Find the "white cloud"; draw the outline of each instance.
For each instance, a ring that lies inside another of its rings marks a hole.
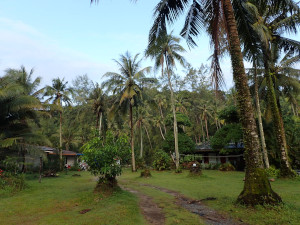
[[[114,68],[112,62],[106,62],[102,63],[90,58],[89,56],[75,50],[65,48],[56,43],[57,42],[48,37],[34,28],[19,21],[15,21],[4,18],[0,18],[0,53],[0,67],[1,75],[3,75],[6,68],[18,68],[23,64],[28,70],[34,67],[35,69],[35,76],[42,76],[42,85],[51,84],[51,80],[56,77],[65,77],[67,81],[72,81],[77,75],[88,74],[91,79],[99,82],[101,75]]]

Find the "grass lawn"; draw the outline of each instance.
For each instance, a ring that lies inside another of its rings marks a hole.
[[[140,178],[138,173],[132,173],[128,170],[119,178],[120,182],[128,185],[139,190],[144,189],[139,185],[142,183],[149,184],[166,188],[177,191],[185,195],[194,199],[203,199],[209,197],[214,197],[218,199],[206,202],[209,206],[233,217],[241,219],[245,222],[252,224],[300,224],[300,179],[289,180],[279,179],[272,183],[273,189],[282,197],[284,204],[279,207],[262,207],[248,208],[233,204],[242,190],[244,173],[240,172],[225,172],[209,170],[204,170],[202,177],[189,177],[187,170],[180,174],[176,174],[171,171],[160,172],[152,171],[152,178]],[[159,191],[153,192],[152,191],[152,196],[156,196],[156,199],[159,199]]]
[[[96,185],[95,177],[91,176],[88,172],[80,172],[81,177],[73,177],[71,171],[67,174],[62,173],[58,178],[45,178],[39,184],[37,177],[31,176],[27,179],[28,188],[11,196],[5,191],[0,190],[0,225],[25,224],[121,224],[140,225],[147,224],[138,206],[138,198],[130,192],[120,190],[109,197],[104,197],[98,193],[93,192]],[[125,170],[122,176],[118,178],[120,184],[128,188],[137,190],[141,193],[152,197],[153,201],[163,209],[166,224],[178,224],[182,225],[195,224],[204,224],[199,217],[174,204],[174,197],[161,191],[148,186],[143,186],[139,184],[147,184],[158,186],[177,191],[193,199],[202,199],[215,196],[216,200],[205,201],[209,206],[233,217],[241,219],[245,222],[251,224],[300,224],[300,179],[284,180],[279,179],[272,183],[273,189],[280,194],[284,201],[283,205],[279,207],[262,207],[248,208],[233,204],[242,189],[244,173],[238,172],[203,171],[203,175],[199,177],[189,177],[187,170],[178,175],[171,171],[160,172],[152,171],[152,178],[139,178],[140,173],[135,173]],[[91,209],[88,213],[82,214],[78,213],[86,209]]]
[[[77,177],[70,176],[74,173],[70,172],[67,175],[63,173],[58,178],[44,178],[40,184],[37,178],[28,180],[28,188],[20,192],[10,196],[0,190],[0,224],[3,225],[23,224],[21,225],[38,224],[85,224],[89,225],[93,224],[122,224],[126,225],[135,224],[146,224],[144,219],[139,210],[137,197],[130,193],[121,190],[117,192],[112,196],[107,198],[93,192],[96,185],[95,177],[91,176],[88,172],[80,172],[81,176]],[[83,215],[78,212],[85,209],[92,209]]]

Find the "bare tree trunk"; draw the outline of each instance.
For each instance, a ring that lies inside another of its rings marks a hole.
[[[202,132],[203,140],[203,144],[205,141],[205,134],[203,126],[202,120],[200,117],[200,123]]]
[[[60,170],[64,169],[63,168],[63,164],[62,149],[62,111],[60,111],[60,143],[59,150],[60,166]]]
[[[42,172],[43,160],[41,155],[40,158],[40,162],[39,175],[39,183],[41,183],[42,176]]]
[[[132,106],[130,101],[130,123],[131,135],[130,140],[131,146],[132,162],[132,172],[136,172],[135,159],[134,146],[133,131],[133,121]]]
[[[260,102],[258,92],[258,88],[257,73],[257,69],[255,59],[254,62],[254,84],[255,90],[256,106],[258,118],[259,127],[261,142],[263,152],[264,160],[266,168],[267,168],[271,167],[269,165],[268,153],[267,152],[265,140],[263,127],[261,113],[260,106]]]
[[[142,132],[143,134],[142,126],[142,122],[140,125],[140,132],[141,138],[140,142],[141,140],[140,145],[141,145],[140,148],[140,158],[144,157],[143,156],[143,137]]]
[[[246,172],[244,188],[238,198],[238,202],[248,205],[267,204],[276,204],[282,201],[281,200],[280,196],[273,191],[265,172],[263,166],[257,129],[254,117],[250,93],[247,81],[247,77],[245,72],[242,53],[241,51],[240,44],[234,12],[232,7],[231,0],[223,0],[223,9],[226,20],[226,25],[230,49],[229,47],[233,71],[233,75],[237,92],[238,106],[239,106],[241,122],[243,129],[243,133],[245,149],[244,155],[246,164]]]
[[[163,121],[164,121],[164,115],[163,114],[161,105],[159,105],[160,112],[162,120]],[[165,136],[167,131],[166,130],[166,128],[165,123],[163,122],[164,132]]]
[[[168,67],[168,65],[166,62],[167,67],[168,81],[170,89],[171,95],[171,102],[173,114],[174,120],[174,124],[173,122],[174,127],[174,131],[175,149],[175,158],[176,156],[175,162],[176,170],[180,169],[179,168],[179,157],[178,140],[178,130],[176,114],[175,105],[175,101],[174,94],[171,81],[171,76],[170,72],[171,72]]]
[[[278,106],[275,92],[272,79],[270,72],[268,58],[267,58],[269,54],[265,52],[264,61],[265,73],[268,90],[268,101],[271,106],[274,125],[275,127],[275,132],[280,155],[280,162],[281,176],[284,177],[294,177],[295,175],[292,170],[291,168],[288,160],[287,145],[285,137],[285,133],[282,119],[279,107]]]
[[[147,127],[145,125],[144,128],[146,132],[149,142],[151,150],[153,149],[150,137],[148,131]]]
[[[160,132],[163,139],[164,141],[165,139],[165,138],[163,134],[161,126],[159,125]]]
[[[208,141],[209,141],[208,127],[206,115],[204,118],[205,121],[206,133]]]
[[[102,112],[100,112],[99,125],[98,129],[99,133],[99,137],[101,137],[101,133],[102,123]]]

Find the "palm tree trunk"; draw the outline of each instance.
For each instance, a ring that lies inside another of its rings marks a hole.
[[[159,105],[160,112],[162,120],[163,121],[164,121],[164,118],[161,105]],[[163,122],[164,132],[165,136],[166,135],[166,131],[167,133],[165,123]]]
[[[267,168],[271,167],[269,165],[268,153],[267,152],[265,140],[263,127],[262,120],[261,112],[260,107],[260,102],[258,92],[258,88],[257,73],[257,69],[255,59],[254,62],[254,85],[255,91],[256,107],[258,119],[259,128],[261,141],[262,148],[264,159],[265,164],[266,168]]]
[[[130,124],[131,134],[130,141],[131,145],[132,161],[132,172],[136,172],[135,161],[134,145],[133,132],[133,121],[132,106],[131,101],[130,103]]]
[[[174,94],[171,81],[171,76],[170,72],[171,72],[168,67],[168,64],[166,63],[167,68],[168,80],[169,85],[171,94],[171,104],[173,113],[174,121],[174,131],[175,149],[175,158],[176,156],[175,162],[176,170],[180,169],[179,168],[179,157],[178,140],[178,131],[177,120],[176,115],[175,102]]]
[[[160,132],[163,139],[164,141],[165,139],[165,138],[163,134],[161,126],[159,125]]]
[[[199,118],[200,119],[200,123],[202,132],[203,140],[203,144],[205,141],[205,134],[203,126],[202,120],[203,119]]]
[[[146,126],[144,126],[145,132],[146,130],[147,138],[148,138],[151,150],[153,149],[151,141],[148,130]]]
[[[62,111],[60,111],[60,132],[59,130],[60,134],[60,143],[59,150],[60,166],[61,171],[63,168],[63,164],[62,149]]]
[[[205,121],[206,133],[208,141],[209,141],[208,127],[206,115],[204,118]]]
[[[99,133],[99,137],[101,137],[101,133],[102,123],[102,112],[100,112],[99,125],[98,129]]]
[[[280,110],[278,106],[275,92],[272,79],[270,72],[268,59],[266,53],[265,54],[264,59],[265,73],[268,90],[268,101],[271,106],[274,125],[275,127],[275,132],[278,146],[280,153],[280,162],[281,176],[284,177],[294,177],[295,175],[291,168],[288,160],[287,147],[285,136],[285,132],[284,129],[281,115]]]
[[[140,145],[141,145],[140,148],[140,158],[144,157],[143,156],[143,137],[142,132],[143,134],[142,126],[142,122],[140,125],[140,132],[141,138],[140,142],[141,140]]]
[[[231,59],[235,84],[237,91],[237,97],[239,106],[241,122],[243,129],[243,133],[245,149],[244,158],[245,156],[246,170],[244,188],[238,198],[238,202],[248,205],[266,204],[276,204],[281,201],[280,196],[273,191],[270,184],[263,167],[259,141],[257,131],[257,129],[254,117],[252,103],[243,61],[243,57],[241,51],[240,44],[234,12],[232,7],[231,0],[223,0],[223,9],[226,20],[226,25],[229,41]]]

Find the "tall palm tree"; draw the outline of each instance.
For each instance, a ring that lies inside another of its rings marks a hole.
[[[154,43],[159,33],[166,33],[166,22],[174,22],[185,10],[192,2],[186,18],[185,26],[181,34],[184,36],[191,45],[195,45],[194,36],[198,35],[201,29],[205,28],[210,35],[214,48],[216,62],[220,53],[221,42],[220,37],[227,36],[233,71],[233,75],[237,92],[238,103],[240,111],[244,137],[246,169],[246,177],[244,185],[244,189],[238,198],[238,202],[251,205],[269,203],[279,203],[281,199],[271,188],[270,184],[263,168],[260,146],[257,133],[257,129],[254,116],[252,103],[243,61],[237,23],[235,15],[238,11],[234,11],[231,0],[204,0],[200,2],[196,0],[185,0],[181,1],[165,0],[161,0],[157,5],[154,12],[155,20],[150,32],[149,42]],[[235,6],[242,4],[238,1],[233,1]]]
[[[105,87],[107,87],[107,91],[111,91],[119,96],[114,107],[113,105],[112,111],[119,110],[126,112],[129,106],[130,133],[130,137],[132,160],[132,171],[135,172],[136,171],[135,162],[134,144],[133,129],[133,107],[141,97],[142,91],[140,84],[143,83],[153,82],[153,79],[146,78],[145,74],[150,72],[151,67],[146,67],[140,70],[141,60],[138,60],[139,54],[136,54],[133,58],[128,51],[123,55],[121,55],[119,61],[114,60],[117,65],[118,65],[120,73],[111,72],[107,72],[104,76],[110,78],[102,84]]]
[[[248,21],[248,27],[254,31],[252,35],[252,47],[258,44],[254,42],[258,42],[261,48],[263,61],[265,72],[265,76],[268,89],[268,103],[270,104],[271,108],[277,141],[280,150],[281,164],[281,175],[285,177],[292,177],[295,175],[291,168],[288,158],[287,146],[284,126],[279,103],[274,86],[275,81],[272,76],[276,73],[275,63],[279,57],[281,49],[290,55],[295,54],[300,54],[300,42],[286,38],[281,35],[285,32],[294,33],[298,32],[296,28],[300,23],[299,18],[298,20],[300,8],[292,1],[281,1],[283,5],[279,5],[276,7],[268,1],[263,3],[256,1],[250,1],[246,6],[252,6],[248,8],[253,18],[252,21]],[[246,50],[251,51],[253,50],[247,46]]]
[[[155,60],[155,69],[161,68],[162,76],[164,75],[164,68],[166,68],[166,72],[169,86],[171,94],[171,104],[174,120],[174,124],[173,122],[174,127],[175,153],[176,158],[175,162],[177,171],[179,168],[179,160],[178,137],[178,129],[176,115],[175,103],[175,99],[172,82],[171,81],[171,76],[175,68],[175,61],[179,62],[181,65],[185,66],[186,62],[184,58],[180,53],[186,52],[185,50],[180,44],[180,39],[175,37],[171,34],[167,34],[166,32],[161,34],[157,37],[156,41],[149,44],[146,50],[145,55]]]
[[[34,69],[31,69],[30,72],[27,72],[25,67],[23,66],[22,65],[20,69],[8,69],[5,71],[7,76],[11,76],[16,82],[24,87],[24,94],[30,95],[35,97],[37,98],[40,93],[41,95],[44,90],[44,88],[38,89],[38,85],[39,86],[41,81],[41,77],[37,77],[33,80],[32,81],[32,76],[34,72]]]
[[[71,100],[69,96],[70,96],[72,92],[72,88],[67,87],[68,82],[67,81],[65,82],[63,77],[62,81],[60,78],[56,78],[52,80],[52,86],[46,86],[46,90],[44,94],[44,96],[48,96],[49,97],[45,102],[45,103],[49,103],[50,102],[57,107],[53,107],[59,110],[60,120],[59,134],[60,138],[59,145],[59,152],[61,164],[61,170],[62,168],[62,122],[63,104],[70,105],[71,105]]]
[[[98,83],[97,82],[95,86],[94,84],[94,88],[90,94],[89,99],[88,99],[91,103],[93,107],[94,112],[97,116],[96,124],[96,128],[98,128],[99,137],[101,137],[102,119],[105,108],[105,100],[106,96],[103,92]]]

